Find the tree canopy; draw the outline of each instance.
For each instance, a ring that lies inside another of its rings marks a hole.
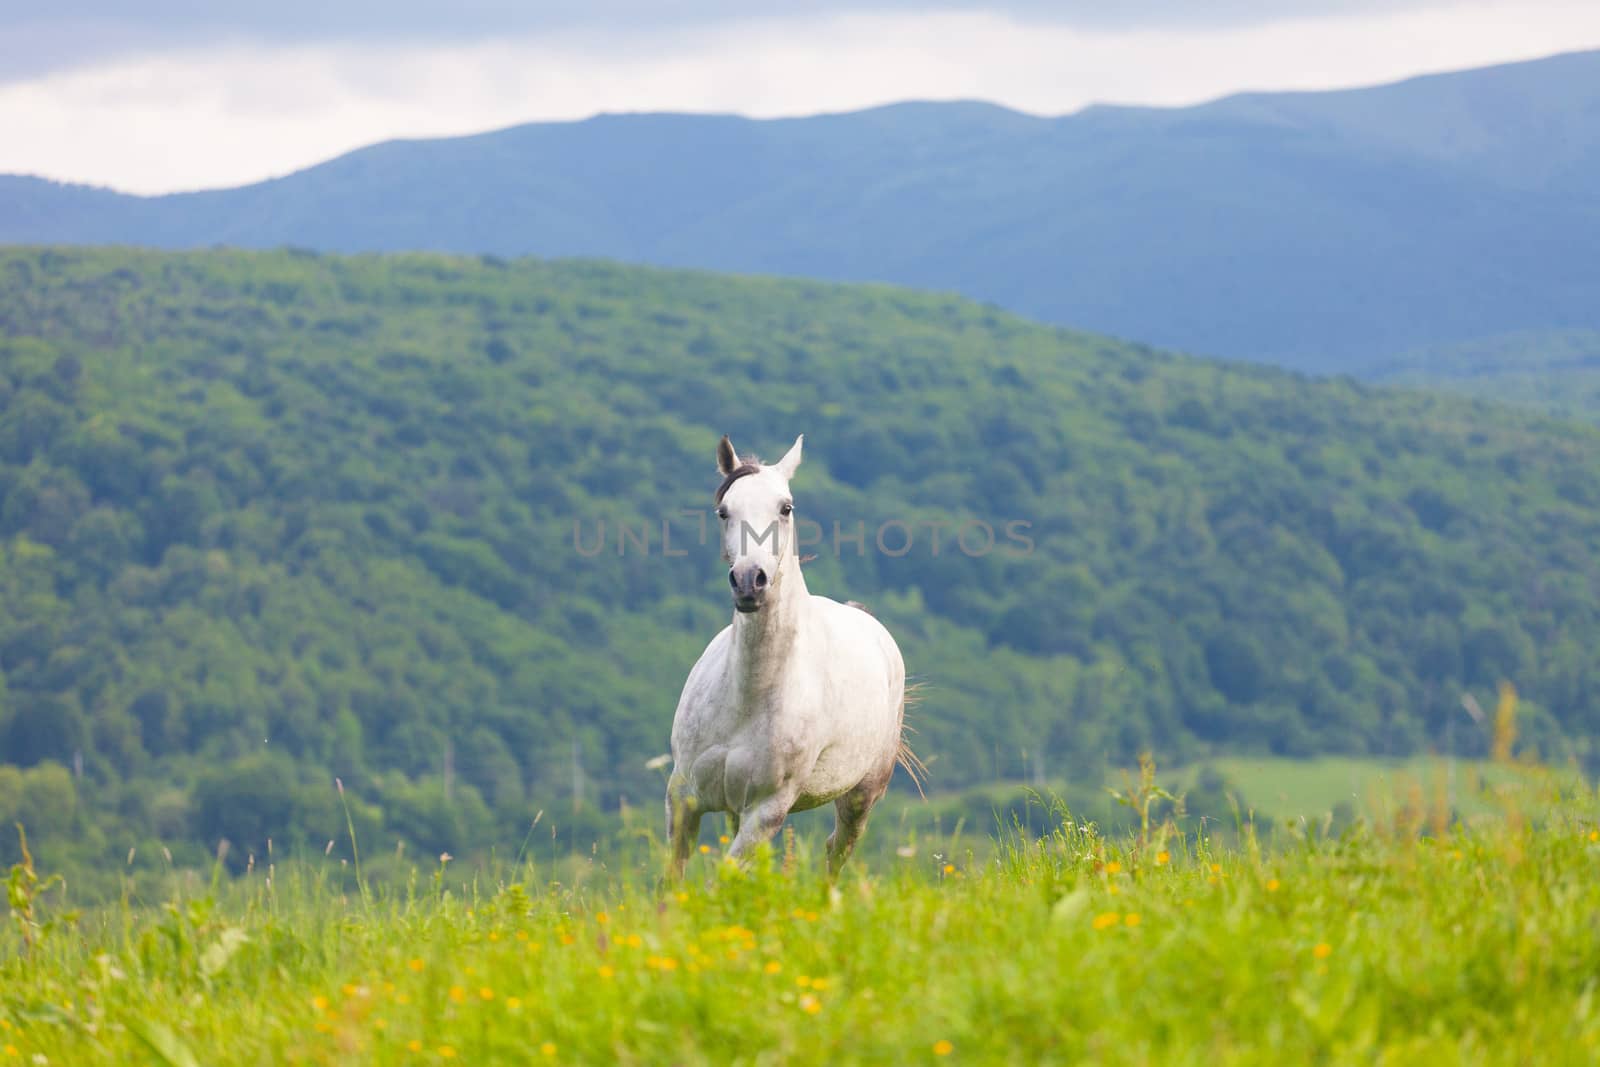
[[[517,839],[537,809],[580,824],[624,803],[656,805],[673,707],[690,664],[731,614],[715,546],[698,538],[710,510],[718,436],[771,456],[807,433],[796,507],[824,533],[806,573],[813,592],[865,601],[896,635],[925,696],[912,715],[936,788],[1100,766],[1148,747],[1170,761],[1221,752],[1409,754],[1442,744],[1463,695],[1511,678],[1523,692],[1522,738],[1548,756],[1592,758],[1600,721],[1599,430],[1473,401],[1190,358],[1040,325],[945,295],[569,262],[475,258],[24,248],[0,252],[0,765],[0,824],[26,818],[45,845],[119,854],[139,842],[200,850],[336,837],[345,824],[330,782],[341,776],[362,830],[432,851]],[[1463,718],[1458,747],[1484,748]]]

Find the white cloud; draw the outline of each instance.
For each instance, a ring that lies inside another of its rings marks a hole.
[[[674,110],[732,112],[764,117],[844,110],[907,99],[982,98],[1036,113],[1063,114],[1095,101],[1182,105],[1245,89],[1312,89],[1381,82],[1421,72],[1469,67],[1600,45],[1600,5],[1562,0],[1528,0],[1386,14],[1373,13],[1225,29],[1096,31],[1042,25],[979,13],[851,15],[730,23],[709,31],[664,30],[603,38],[589,32],[480,44],[265,47],[245,42],[121,61],[0,87],[0,172],[23,172],[147,193],[235,184],[283,174],[379,139],[470,133],[525,121],[580,118],[602,111]]]

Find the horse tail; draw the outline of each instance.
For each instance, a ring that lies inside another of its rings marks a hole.
[[[912,749],[906,734],[918,732],[905,719],[905,711],[920,700],[925,683],[918,682],[905,687],[902,703],[901,731],[895,754],[895,762],[908,774],[923,800],[927,798],[923,787],[928,777],[928,768],[919,756]]]

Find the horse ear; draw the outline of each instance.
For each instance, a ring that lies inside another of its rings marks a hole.
[[[786,480],[792,479],[794,474],[802,460],[803,434],[797,437],[792,447],[775,466],[782,473]]]
[[[739,464],[739,460],[728,436],[724,434],[719,443],[717,449],[717,460],[719,472],[724,476],[730,475]]]

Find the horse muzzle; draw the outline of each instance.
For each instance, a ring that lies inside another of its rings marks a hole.
[[[759,610],[764,602],[769,586],[769,578],[764,568],[754,564],[737,564],[729,570],[729,580],[732,590],[735,608],[738,612],[748,614]]]

